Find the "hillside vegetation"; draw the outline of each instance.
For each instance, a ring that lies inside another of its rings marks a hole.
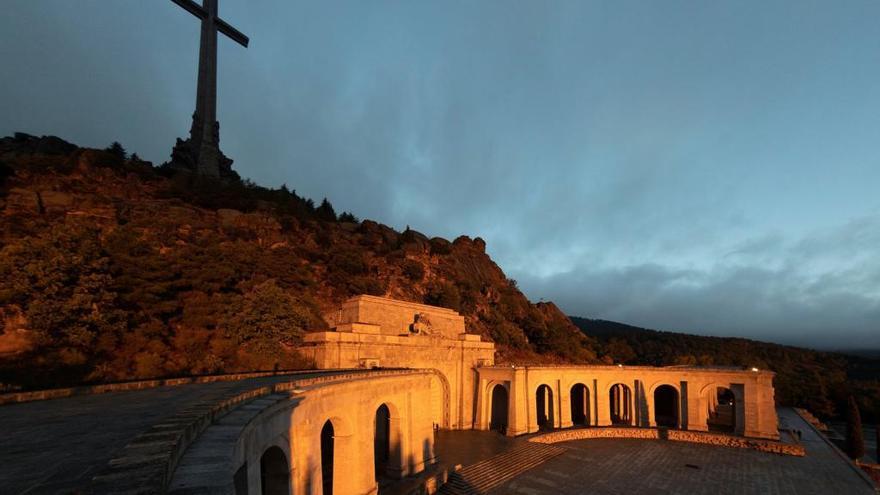
[[[285,187],[270,190],[245,181],[222,183],[198,180],[190,175],[141,161],[116,144],[105,150],[82,149],[53,137],[38,138],[21,134],[0,140],[0,281],[0,382],[7,388],[47,386],[86,381],[102,381],[254,369],[308,367],[293,350],[305,331],[326,327],[320,316],[354,294],[372,294],[448,307],[465,314],[467,330],[499,343],[501,360],[595,362],[594,344],[551,303],[531,304],[486,253],[484,241],[463,236],[451,241],[406,229],[403,233],[370,220],[359,221],[350,213],[337,214],[327,199],[317,205]]]
[[[116,144],[105,150],[83,149],[57,138],[18,135],[0,140],[0,391],[165,376],[311,366],[294,351],[304,332],[327,327],[320,316],[354,294],[371,294],[448,307],[465,315],[467,331],[497,343],[499,363],[572,363],[685,364],[755,366],[776,370],[777,399],[784,404],[804,406],[825,417],[835,414],[848,394],[855,393],[868,420],[880,419],[880,390],[877,361],[738,339],[723,339],[653,331],[598,320],[570,319],[551,303],[531,303],[486,254],[484,240],[462,236],[451,241],[407,229],[401,232],[371,220],[360,221],[351,213],[338,214],[327,199],[317,204],[285,186],[271,190],[245,181],[213,182],[142,161]]]
[[[584,332],[597,340],[597,346],[606,358],[622,364],[730,366],[755,367],[776,371],[774,382],[777,403],[803,407],[824,418],[836,416],[845,412],[847,399],[851,394],[855,397],[867,421],[875,422],[880,420],[880,360],[828,352],[824,352],[745,339],[702,336],[646,329],[609,321],[572,317],[572,321]]]

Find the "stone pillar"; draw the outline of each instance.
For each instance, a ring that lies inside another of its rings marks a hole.
[[[527,373],[525,369],[515,369],[510,390],[510,407],[509,411],[512,416],[508,429],[508,436],[515,436],[529,432],[532,419],[535,413],[531,410],[532,406],[528,386]]]
[[[597,426],[598,424],[599,411],[598,400],[599,395],[598,390],[598,384],[596,379],[593,379],[592,382],[591,398],[592,406],[590,417],[590,426]]]
[[[409,443],[405,430],[405,421],[399,417],[390,417],[388,426],[390,447],[389,456],[386,472],[392,478],[399,479],[412,473],[404,460],[411,458],[415,461],[422,456],[418,449]]]
[[[700,395],[701,384],[689,382],[682,382],[682,395],[684,399],[687,413],[687,416],[682,418],[682,428],[694,431],[708,431],[707,418],[705,401]]]
[[[772,383],[773,375],[763,371],[757,378],[756,388],[758,417],[756,435],[764,438],[779,439],[778,426],[778,419],[776,413],[774,391]]]
[[[488,381],[482,378],[478,376],[476,383],[476,405],[475,409],[476,415],[474,419],[473,429],[480,430],[488,430],[491,414],[491,398],[492,390],[488,390]]]
[[[560,383],[559,390],[560,401],[559,399],[560,408],[559,419],[560,417],[559,426],[562,428],[567,428],[573,426],[573,423],[571,413],[571,403],[572,399],[570,386],[563,394],[563,388]]]
[[[597,383],[596,406],[597,404],[596,425],[599,426],[610,426],[611,424],[610,408],[611,408],[610,396],[606,389],[606,383],[600,381]]]
[[[731,384],[730,388],[735,397],[735,425],[734,430],[736,434],[748,436],[756,429],[751,425],[756,425],[758,420],[754,417],[755,403],[754,391],[750,386],[748,390],[744,384]]]
[[[247,474],[247,481],[248,493],[262,493],[261,478],[261,471],[260,458],[262,454],[258,456],[254,456],[250,459],[248,459],[246,468]],[[291,469],[291,480],[293,480],[293,472]]]

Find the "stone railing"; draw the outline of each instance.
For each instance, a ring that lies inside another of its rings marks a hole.
[[[675,430],[671,429],[608,427],[592,427],[571,429],[552,432],[535,436],[529,439],[530,442],[547,443],[555,443],[573,440],[605,438],[623,438],[668,440],[738,448],[745,448],[759,451],[785,455],[804,456],[806,451],[802,445],[785,443],[770,440],[754,439],[709,432]]]
[[[279,375],[293,375],[305,373],[314,373],[316,370],[278,370],[276,371],[259,371],[229,374],[207,375],[173,378],[145,380],[80,386],[21,392],[13,392],[0,394],[0,405],[61,398],[84,395],[89,395],[113,392],[139,390],[167,386],[176,386],[195,383],[210,383],[224,381],[236,381],[249,378],[256,378]]]

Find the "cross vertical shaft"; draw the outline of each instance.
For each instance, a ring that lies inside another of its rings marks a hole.
[[[215,177],[226,176],[238,176],[231,169],[232,161],[219,150],[219,125],[216,112],[217,98],[217,35],[218,31],[247,48],[250,39],[218,17],[218,0],[203,0],[201,5],[192,0],[171,0],[201,20],[199,60],[196,102],[189,139],[185,141],[179,139],[172,152],[172,165],[195,172],[201,176]]]
[[[196,105],[190,134],[192,141],[199,149],[197,171],[200,175],[219,176],[218,157],[215,151],[219,149],[219,124],[216,118],[217,29],[215,25],[218,9],[217,0],[204,0],[202,7],[205,13],[201,25],[198,75]]]

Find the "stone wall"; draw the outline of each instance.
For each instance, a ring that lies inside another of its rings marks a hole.
[[[374,296],[360,295],[351,298],[343,303],[339,309],[325,314],[324,318],[330,327],[339,330],[347,325],[354,324],[368,324],[376,326],[382,335],[393,336],[406,335],[412,332],[412,326],[416,321],[416,316],[421,314],[423,322],[419,325],[427,334],[440,336],[446,339],[458,340],[460,335],[466,333],[464,317],[452,310],[444,308]]]
[[[464,333],[464,319],[452,310],[370,296],[358,296],[347,301],[339,311],[327,316],[334,329],[327,332],[314,332],[306,335],[300,351],[315,362],[319,369],[370,367],[434,369],[437,373],[432,389],[431,403],[435,414],[434,421],[441,428],[468,429],[473,427],[476,367],[494,364],[494,344],[481,341],[480,336]],[[416,334],[409,331],[408,327],[419,313],[427,315],[434,330]]]
[[[665,440],[686,442],[737,448],[744,448],[771,453],[796,456],[805,456],[805,450],[802,445],[785,443],[770,440],[746,438],[707,432],[700,432],[646,428],[631,428],[608,427],[604,428],[579,428],[553,432],[529,438],[529,442],[546,443],[556,443],[574,440],[605,438],[627,438]]]

